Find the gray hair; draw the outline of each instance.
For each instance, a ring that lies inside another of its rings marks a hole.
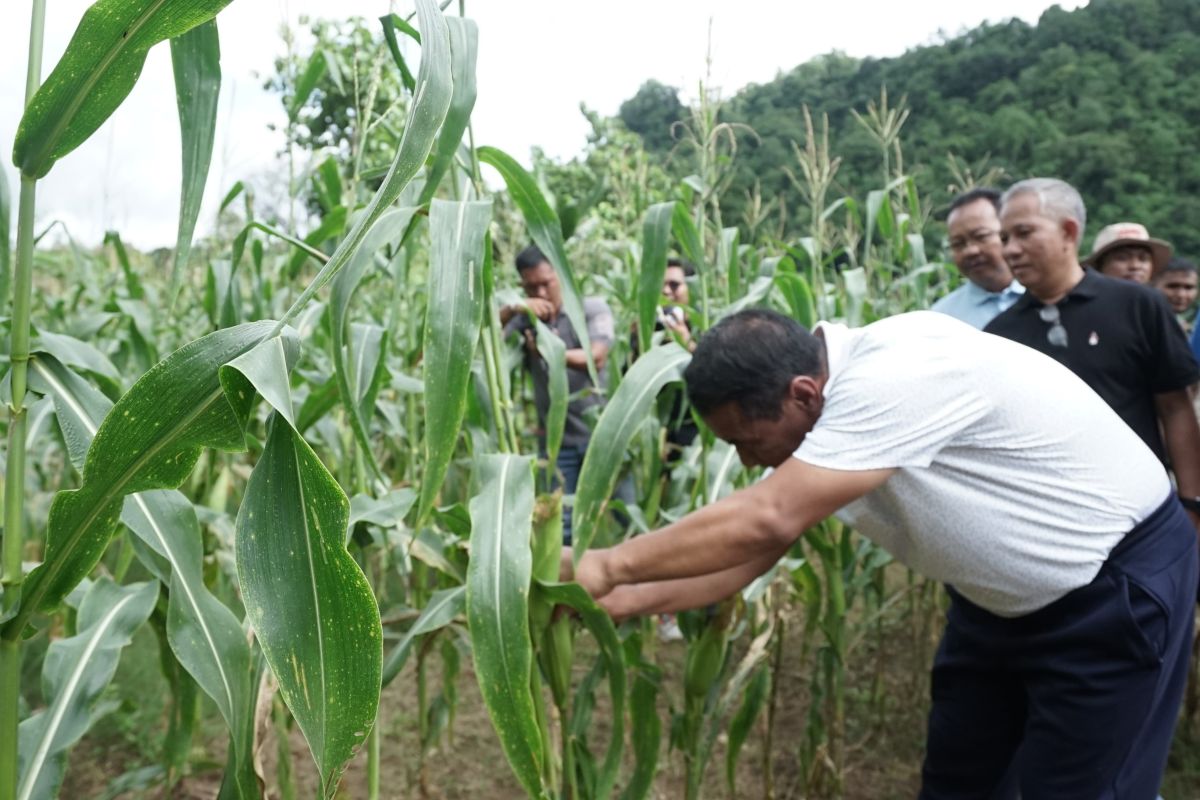
[[[1057,221],[1072,219],[1078,224],[1081,245],[1086,221],[1086,209],[1082,198],[1076,189],[1064,181],[1053,178],[1029,178],[1013,185],[1001,196],[1001,206],[1007,205],[1015,196],[1023,194],[1032,194],[1037,197],[1041,213]]]

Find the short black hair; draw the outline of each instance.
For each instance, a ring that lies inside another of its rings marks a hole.
[[[999,214],[1001,204],[1002,193],[996,189],[985,187],[978,187],[959,194],[952,200],[947,211],[947,217],[957,209],[980,200],[986,200],[991,203]]]
[[[736,402],[746,419],[778,419],[791,382],[796,377],[802,375],[817,377],[825,373],[824,345],[821,340],[793,319],[769,309],[748,309],[726,317],[703,336],[684,375],[689,400],[702,417],[730,402]]]
[[[515,263],[518,273],[522,273],[537,266],[542,263],[549,263],[549,260],[537,245],[530,245],[521,251],[516,257]]]
[[[667,267],[673,267],[682,269],[686,277],[691,277],[696,274],[696,270],[693,264],[685,259],[677,257],[669,257],[667,261]]]
[[[1163,268],[1162,274],[1170,272],[1181,272],[1185,273],[1196,274],[1198,270],[1196,264],[1187,258],[1176,256],[1171,258]]]

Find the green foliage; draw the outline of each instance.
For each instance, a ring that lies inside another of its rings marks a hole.
[[[963,183],[947,159],[948,153],[979,168],[969,178],[979,179],[991,167],[1000,167],[1010,180],[1036,175],[1060,177],[1080,189],[1095,227],[1126,219],[1139,220],[1185,253],[1200,253],[1200,208],[1192,200],[1200,190],[1196,132],[1200,125],[1200,6],[1188,0],[1098,0],[1072,12],[1051,6],[1034,27],[1017,20],[985,25],[894,58],[857,60],[836,52],[814,59],[767,83],[749,87],[728,101],[721,118],[747,124],[760,138],[741,136],[735,179],[721,199],[727,217],[740,221],[752,210],[746,195],[759,185],[764,199],[781,198],[788,209],[788,231],[795,236],[805,229],[804,200],[781,168],[794,162],[790,144],[805,142],[804,122],[797,110],[803,105],[830,117],[830,134],[842,159],[836,188],[843,194],[861,194],[879,183],[880,158],[877,145],[852,114],[884,87],[892,98],[903,98],[912,113],[905,129],[907,159],[922,166],[915,174],[922,193],[943,204]],[[658,109],[648,106],[637,116],[631,100],[620,114],[628,128],[642,131],[648,149],[665,156],[672,147],[662,139],[665,122],[656,122]]]
[[[655,80],[649,80],[642,85],[634,96],[620,105],[618,116],[628,130],[641,136],[646,143],[647,149],[663,152],[670,150],[676,143],[674,126],[689,119],[689,111],[679,98],[678,91]]]
[[[22,721],[20,728],[20,800],[48,799],[57,796],[66,764],[65,751],[79,739],[91,724],[95,704],[116,670],[121,651],[130,641],[135,631],[148,618],[158,594],[158,584],[153,582],[120,586],[107,579],[99,579],[88,590],[79,609],[78,635],[55,642],[48,651],[43,668],[43,680],[50,703],[47,709]]]
[[[26,176],[42,178],[56,161],[83,143],[115,111],[136,83],[150,48],[165,39],[183,35],[192,28],[211,19],[232,0],[99,0],[86,11],[63,57],[29,103],[19,126],[13,152],[14,163]]]
[[[543,761],[546,756],[530,689],[533,675],[529,625],[529,597],[532,567],[530,536],[534,501],[532,463],[528,457],[489,455],[478,462],[478,483],[481,491],[470,500],[472,556],[467,576],[466,606],[472,639],[474,664],[485,703],[514,773],[531,797],[546,797],[542,774]]]
[[[171,306],[178,293],[192,245],[192,239],[206,185],[216,131],[216,116],[221,80],[219,39],[216,20],[212,19],[171,40],[171,48],[182,143],[182,187],[178,233],[172,266],[171,289]]]
[[[264,83],[264,88],[276,93],[288,114],[291,140],[301,151],[317,155],[335,154],[346,176],[355,175],[356,163],[373,169],[389,163],[402,135],[401,117],[411,96],[394,64],[379,22],[355,18],[344,20],[315,19],[308,28],[314,42],[306,53],[293,48],[288,56],[275,60],[275,71]],[[294,45],[297,32],[289,30],[284,34]]]

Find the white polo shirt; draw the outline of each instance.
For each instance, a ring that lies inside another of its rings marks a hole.
[[[1117,541],[1165,501],[1172,489],[1164,468],[1150,450],[1104,401],[1069,370],[1039,352],[934,312],[915,312],[885,319],[857,330],[822,322],[830,366],[823,412],[794,455],[809,464],[836,470],[899,469],[880,487],[842,509],[838,516],[919,573],[949,584],[974,603],[1002,617],[1025,615],[1092,581]]]

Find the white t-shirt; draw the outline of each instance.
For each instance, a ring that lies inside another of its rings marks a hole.
[[[947,583],[976,604],[1000,616],[1019,616],[1036,610],[1094,579],[1113,546],[1166,499],[1171,489],[1166,472],[1152,452],[1086,384],[1054,360],[1023,345],[980,331],[940,313],[918,312],[888,318],[859,329],[821,322],[827,346],[830,376],[824,388],[825,403],[818,421],[794,456],[815,466],[838,470],[899,469],[885,484],[839,511],[838,516],[918,572]]]

